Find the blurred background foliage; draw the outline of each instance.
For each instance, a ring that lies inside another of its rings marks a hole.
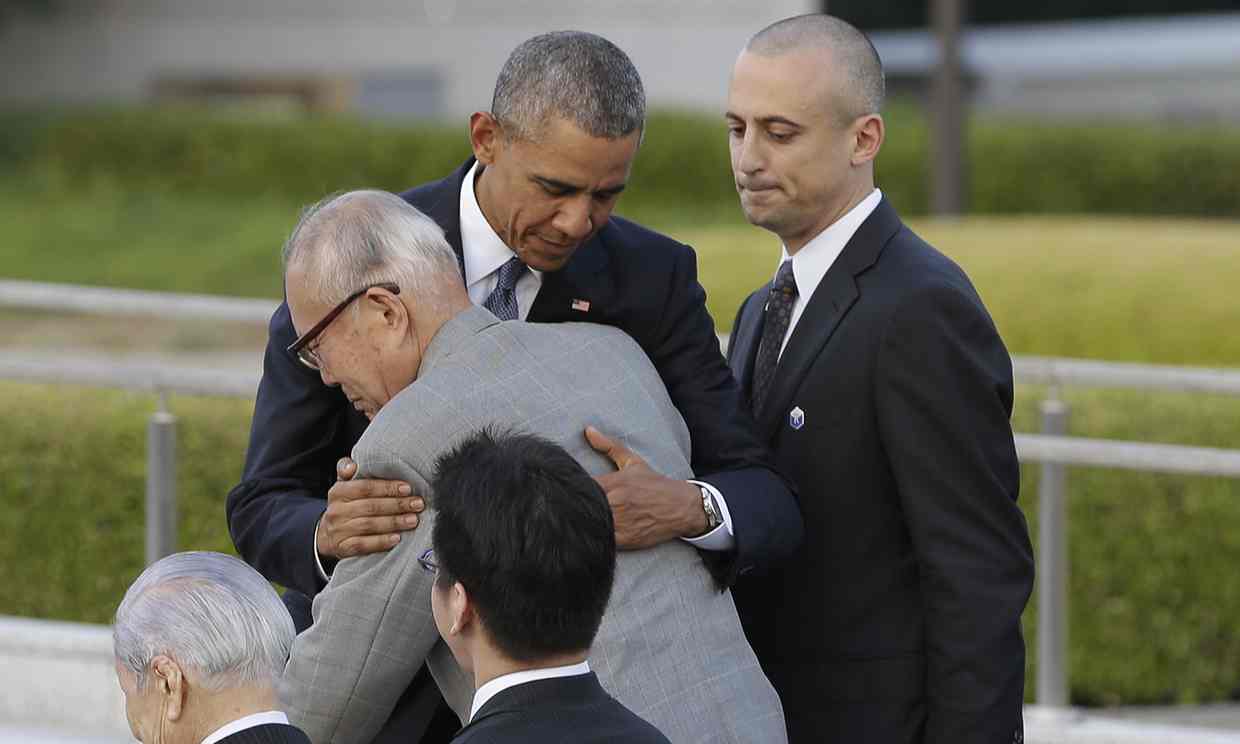
[[[0,168],[23,189],[68,194],[97,190],[313,201],[329,192],[366,186],[398,191],[452,172],[470,152],[464,125],[388,125],[344,117],[268,120],[175,108],[155,110],[104,110],[66,115],[62,113],[0,112]],[[1069,213],[1240,216],[1240,130],[1220,125],[1089,123],[1059,123],[975,116],[968,129],[968,205],[971,214]],[[673,211],[678,222],[741,220],[732,183],[723,120],[697,114],[659,111],[652,116],[620,211],[653,222]],[[878,183],[906,215],[924,214],[928,208],[928,136],[920,108],[897,102],[886,111],[888,138],[877,164]]]

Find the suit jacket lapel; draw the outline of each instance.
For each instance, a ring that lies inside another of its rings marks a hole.
[[[765,320],[765,301],[769,288],[764,286],[751,294],[743,304],[737,326],[729,341],[727,357],[734,376],[740,385],[746,401],[748,401],[751,391],[754,363]]]
[[[814,361],[858,298],[859,294],[855,278],[876,263],[883,247],[903,225],[887,200],[883,199],[848,242],[839,257],[827,272],[809,300],[781,356],[766,407],[758,424],[760,436],[767,441],[772,439],[793,405],[792,397]]]

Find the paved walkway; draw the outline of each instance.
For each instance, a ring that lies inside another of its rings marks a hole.
[[[49,729],[27,728],[21,727],[0,725],[0,744],[130,744],[132,739],[102,737],[90,735],[70,733]]]
[[[1111,709],[1104,711],[1073,709],[1051,709],[1026,705],[1025,714],[1025,744],[1240,744],[1240,731],[1223,729],[1210,724],[1219,722],[1220,706],[1210,706],[1208,719],[1199,716],[1202,710],[1197,707],[1150,709]],[[1240,706],[1225,706],[1231,709],[1223,720],[1233,723],[1240,718]]]
[[[1238,732],[1240,738],[1240,703],[1221,703],[1195,706],[1147,706],[1114,708],[1095,711],[1097,715],[1134,722],[1154,722],[1180,726],[1197,727]]]

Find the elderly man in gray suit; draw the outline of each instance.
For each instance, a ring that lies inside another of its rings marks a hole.
[[[372,422],[352,452],[361,477],[407,481],[417,493],[428,493],[435,460],[466,436],[487,426],[538,434],[565,447],[594,476],[615,469],[583,436],[589,425],[613,434],[658,472],[677,479],[691,478],[689,434],[654,368],[635,341],[617,329],[595,324],[533,324],[502,321],[469,301],[455,254],[434,222],[393,194],[370,191],[344,194],[316,205],[304,215],[284,248],[286,298],[299,339],[289,348],[328,385],[337,385]],[[780,742],[786,739],[781,705],[744,636],[729,591],[719,592],[696,550],[679,540],[619,555],[614,591],[588,662],[608,692],[675,742]],[[437,634],[430,609],[431,576],[418,567],[418,558],[430,547],[434,494],[418,531],[404,535],[391,551],[342,560],[313,604],[313,625],[296,639],[280,690],[291,717],[317,744],[369,742],[388,719],[400,694],[424,661],[456,714],[466,723],[474,690]]]

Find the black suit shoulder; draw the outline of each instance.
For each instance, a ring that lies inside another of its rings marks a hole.
[[[626,708],[603,690],[593,673],[585,675],[529,682],[500,692],[483,706],[473,721],[458,733],[451,744],[499,744],[503,743],[540,744],[670,744],[667,738],[654,726]]]
[[[400,193],[400,197],[410,204],[424,211],[438,203],[447,195],[454,195],[459,198],[459,189],[460,175],[459,171],[439,179],[410,188]]]
[[[612,250],[622,243],[626,253],[631,249],[632,253],[631,257],[635,259],[665,263],[671,258],[694,254],[692,248],[670,237],[625,218],[613,215],[599,234]]]
[[[906,226],[902,227],[884,247],[879,259],[870,271],[862,274],[860,280],[863,288],[868,286],[878,292],[877,283],[867,279],[881,279],[883,285],[890,287],[890,291],[903,302],[913,301],[935,292],[956,292],[982,304],[976,289],[964,270],[952,259],[935,248]]]
[[[291,725],[283,724],[267,724],[245,729],[220,740],[221,744],[310,744],[308,737],[299,729]]]

